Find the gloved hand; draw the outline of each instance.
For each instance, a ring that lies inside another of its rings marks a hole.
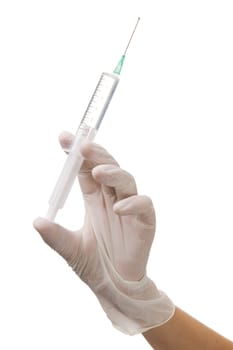
[[[81,148],[81,152],[85,160],[78,176],[83,195],[86,212],[83,228],[74,232],[40,217],[34,221],[34,226],[41,235],[44,241],[64,258],[81,279],[90,287],[97,297],[104,310],[114,326],[123,332],[131,335],[143,332],[167,322],[173,316],[175,308],[171,300],[162,292],[157,289],[155,285],[146,275],[146,266],[155,231],[155,213],[151,199],[146,196],[138,195],[135,181],[132,175],[121,169],[115,159],[102,147],[93,143],[84,143]],[[67,150],[72,142],[72,135],[64,132],[60,138],[61,146]]]

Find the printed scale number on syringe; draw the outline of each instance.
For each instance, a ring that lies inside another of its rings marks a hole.
[[[111,98],[113,95],[119,80],[120,79],[112,74],[103,73],[98,84],[89,104],[83,118],[79,127],[82,136],[87,136],[91,127],[98,130],[100,125]]]
[[[52,221],[56,216],[58,210],[63,207],[77,175],[82,165],[83,159],[79,151],[81,143],[86,140],[93,141],[109,104],[119,82],[119,78],[128,48],[138,24],[140,19],[139,17],[126,48],[120,60],[113,73],[102,73],[99,81],[82,119],[66,161],[50,198],[49,203],[49,207],[46,218]]]

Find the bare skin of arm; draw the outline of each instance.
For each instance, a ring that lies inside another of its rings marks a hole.
[[[186,313],[180,309],[176,307],[176,312],[170,321],[160,327],[154,328],[144,333],[143,335],[153,349],[158,350],[233,350],[233,343],[215,332]]]

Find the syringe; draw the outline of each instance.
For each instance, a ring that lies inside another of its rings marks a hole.
[[[139,17],[132,34],[125,50],[113,73],[108,73],[104,72],[101,76],[94,92],[85,112],[75,136],[72,146],[57,182],[49,200],[49,208],[45,217],[50,221],[54,220],[59,209],[63,207],[77,175],[83,163],[83,158],[80,153],[80,145],[85,141],[93,141],[102,121],[114,93],[119,82],[119,76],[121,72],[127,51],[140,19]]]

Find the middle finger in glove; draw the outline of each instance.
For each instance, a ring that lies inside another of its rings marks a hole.
[[[117,200],[120,200],[137,194],[137,189],[135,181],[133,176],[129,173],[118,166],[113,164],[103,164],[95,167],[92,171],[92,175],[97,182],[109,188],[113,188],[115,192]]]

